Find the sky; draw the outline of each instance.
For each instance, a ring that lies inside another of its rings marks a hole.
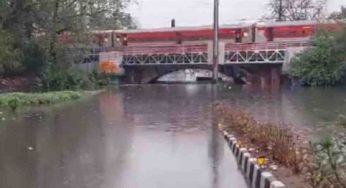
[[[152,28],[169,27],[171,18],[176,19],[176,26],[192,26],[211,25],[213,17],[213,0],[137,0],[138,3],[130,6],[128,12],[132,14],[141,28]],[[252,21],[262,17],[267,11],[266,5],[269,0],[220,0],[220,24],[229,24],[236,23],[242,20],[247,20]],[[342,5],[346,6],[346,0],[328,0],[328,4],[326,10],[328,12],[332,12],[336,10],[339,10]]]

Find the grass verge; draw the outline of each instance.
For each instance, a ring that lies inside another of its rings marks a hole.
[[[1,108],[5,108],[10,107],[13,111],[22,106],[35,106],[40,105],[53,104],[61,102],[69,101],[78,99],[87,94],[87,92],[77,91],[56,91],[58,92],[36,93],[20,93],[22,92],[9,93],[1,94],[0,97],[0,106]]]

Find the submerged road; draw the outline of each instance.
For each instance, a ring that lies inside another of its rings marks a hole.
[[[238,170],[235,160],[213,122],[212,106],[213,94],[211,85],[149,85],[145,86],[126,86],[107,92],[103,93],[98,96],[69,104],[31,109],[26,109],[5,119],[0,126],[0,188],[6,188],[174,188],[243,188],[247,187],[242,175]]]

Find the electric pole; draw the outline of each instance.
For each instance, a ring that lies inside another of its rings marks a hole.
[[[213,49],[213,80],[215,84],[218,80],[219,58],[219,0],[214,0],[214,22],[213,26],[214,30]]]

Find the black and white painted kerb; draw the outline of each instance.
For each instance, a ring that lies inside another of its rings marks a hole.
[[[250,154],[247,150],[246,148],[241,148],[237,142],[236,138],[232,135],[225,131],[222,132],[230,148],[235,156],[238,163],[240,169],[243,173],[248,182],[250,187],[253,188],[287,188],[282,182],[275,179],[273,175],[269,172],[263,171],[256,163],[256,158],[252,158]]]

